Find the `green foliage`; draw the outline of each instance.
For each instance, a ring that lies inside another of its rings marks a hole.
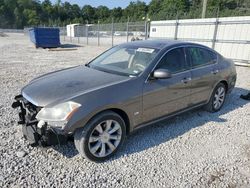
[[[84,7],[83,5],[82,11],[83,17],[85,21],[86,22],[90,23],[94,23],[96,20],[97,19],[96,14],[96,9],[93,7],[89,5],[85,5]]]
[[[108,7],[104,6],[98,6],[95,12],[96,12],[97,19],[98,17],[99,19],[99,20],[103,22],[104,21],[108,18],[110,17],[110,11]]]
[[[27,25],[34,26],[38,25],[39,23],[39,17],[37,16],[37,12],[35,10],[25,9],[24,8],[23,14],[25,18],[26,21],[27,19]]]
[[[114,21],[118,21],[119,22],[123,15],[123,9],[120,7],[116,8],[115,8],[111,10],[110,15],[114,20]]]
[[[59,0],[53,5],[50,0],[0,0],[0,28],[22,28],[26,26],[36,26],[40,25],[53,26],[63,26],[70,23],[97,23],[98,21],[101,23],[110,23],[112,19],[116,22],[124,22],[128,20],[133,21],[141,21],[146,19],[144,18],[150,18],[151,20],[182,19],[197,18],[201,18],[201,13],[203,0],[151,0],[148,6],[144,1],[133,1],[125,8],[118,7],[111,9],[103,5],[96,7],[94,7],[87,5],[80,7],[78,5],[67,2],[61,3],[63,1]],[[250,0],[208,0],[206,17],[227,16],[239,16],[250,15]]]
[[[129,18],[130,22],[131,21],[143,20],[141,19],[146,16],[147,12],[147,6],[145,2],[137,1],[135,2],[130,2],[130,4],[124,9],[123,13],[124,17]]]

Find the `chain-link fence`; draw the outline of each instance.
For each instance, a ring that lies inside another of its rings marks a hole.
[[[130,41],[135,40],[143,40],[148,38],[148,32],[149,26],[148,28],[149,23],[145,22],[127,22],[125,23],[117,23],[103,24],[97,23],[99,24],[94,24],[78,25],[74,24],[63,27],[60,28],[60,34],[63,41],[67,41],[73,43],[85,44],[90,45],[107,46],[111,46]]]
[[[24,33],[24,30],[20,29],[1,29],[0,27],[0,32],[5,33]]]
[[[158,38],[190,41],[200,43],[208,46],[214,49],[226,57],[242,62],[250,63],[250,17],[243,17],[211,18],[204,19],[170,20],[143,22],[137,22],[115,23],[101,24],[103,23],[82,25],[78,24],[67,25],[66,27],[60,27],[60,35],[62,43],[70,43],[103,46],[111,46],[135,40],[144,40],[148,38],[150,32],[150,38],[154,39]],[[3,32],[28,33],[29,27],[28,27],[23,30],[0,30]]]

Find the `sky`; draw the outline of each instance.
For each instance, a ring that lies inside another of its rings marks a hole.
[[[62,0],[62,2],[68,1],[69,2],[72,4],[77,4],[82,7],[83,6],[87,4],[88,4],[94,7],[98,7],[98,6],[102,5],[106,6],[110,8],[119,7],[119,6],[123,8],[127,7],[129,5],[130,1],[137,1],[135,0]],[[148,4],[151,0],[142,0]],[[50,1],[54,3],[58,1],[56,0],[52,0]]]

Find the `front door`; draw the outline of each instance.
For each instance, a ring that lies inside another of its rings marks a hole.
[[[190,89],[191,85],[190,83],[191,77],[191,73],[187,64],[184,51],[184,48],[177,48],[170,51],[164,55],[155,69],[167,69],[172,73],[172,77],[167,79],[149,79],[145,82],[143,90],[143,122],[147,122],[154,119],[167,115],[171,114],[180,110],[187,108],[190,98]]]

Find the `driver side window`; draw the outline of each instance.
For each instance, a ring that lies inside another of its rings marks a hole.
[[[181,72],[188,69],[185,59],[184,50],[184,48],[177,48],[170,51],[162,58],[157,67],[157,69],[168,69],[172,74],[176,73]]]

